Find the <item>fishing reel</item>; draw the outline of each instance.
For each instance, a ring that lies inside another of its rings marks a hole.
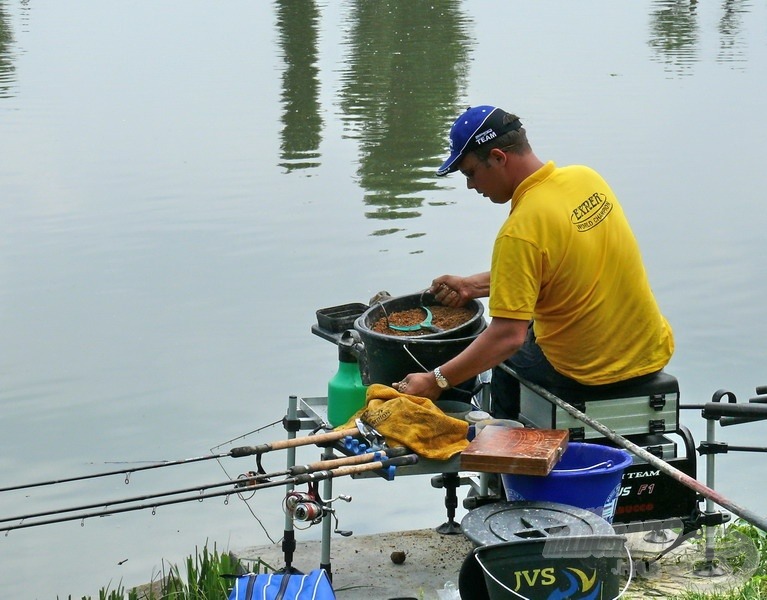
[[[334,532],[346,537],[352,535],[352,531],[338,529],[339,522],[335,510],[331,505],[334,501],[341,500],[349,503],[352,499],[350,495],[340,495],[335,498],[327,500],[321,499],[315,487],[310,486],[307,492],[293,490],[287,493],[283,501],[283,511],[295,522],[307,523],[304,529],[320,523],[328,515],[332,516],[335,522]]]

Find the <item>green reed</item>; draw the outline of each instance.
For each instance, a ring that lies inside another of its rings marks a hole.
[[[184,561],[185,572],[183,576],[180,567],[163,562],[162,575],[147,585],[127,590],[120,583],[115,589],[111,589],[111,585],[103,588],[99,591],[98,600],[226,600],[236,576],[248,572],[258,573],[276,570],[260,559],[256,559],[252,564],[246,564],[229,553],[219,553],[214,544],[212,553],[206,546],[200,551],[197,547],[194,554]],[[89,596],[83,596],[80,600],[94,600]],[[73,600],[71,594],[67,600]]]

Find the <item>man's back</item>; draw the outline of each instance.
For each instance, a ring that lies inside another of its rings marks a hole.
[[[517,319],[534,319],[537,342],[553,366],[562,374],[589,385],[609,383],[657,371],[667,364],[673,351],[673,335],[670,327],[660,312],[647,278],[638,245],[621,207],[607,183],[594,170],[581,166],[558,168],[552,163],[547,164],[525,180],[514,193],[511,214],[499,232],[494,249],[489,315]]]

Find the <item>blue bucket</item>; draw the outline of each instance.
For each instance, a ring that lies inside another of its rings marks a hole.
[[[574,442],[569,444],[563,456],[548,476],[504,474],[502,478],[508,501],[550,501],[586,509],[600,516],[611,524],[615,511],[623,472],[632,462],[632,455],[625,450],[589,443],[580,443]]]

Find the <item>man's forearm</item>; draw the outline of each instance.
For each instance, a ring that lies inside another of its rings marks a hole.
[[[441,372],[452,385],[466,380],[496,366],[514,354],[523,344],[526,336],[527,328],[527,321],[497,318],[492,320],[488,328],[484,331],[463,351],[459,355],[448,361],[441,368]]]
[[[473,298],[484,298],[489,296],[490,288],[490,271],[487,272],[479,273],[465,278],[465,281],[470,290],[470,293]]]

